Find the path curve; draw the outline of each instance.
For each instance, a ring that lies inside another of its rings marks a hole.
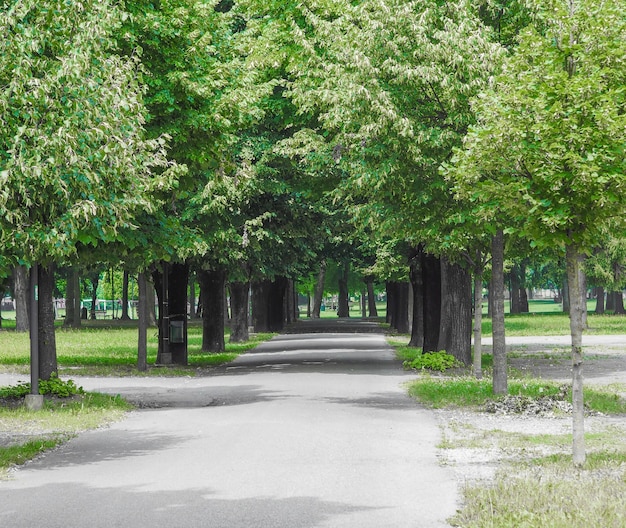
[[[95,528],[125,527],[322,528],[434,528],[448,526],[445,520],[455,513],[458,499],[457,483],[451,470],[438,464],[437,451],[440,435],[435,416],[409,398],[403,385],[412,376],[402,371],[383,335],[375,333],[311,333],[279,336],[206,377],[182,378],[76,378],[85,389],[124,395],[142,405],[125,420],[105,429],[86,433],[14,473],[10,481],[0,483],[0,525],[21,528],[43,525],[48,527],[87,526]]]

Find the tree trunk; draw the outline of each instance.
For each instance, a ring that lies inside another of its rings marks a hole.
[[[426,252],[422,253],[423,301],[424,321],[424,333],[423,352],[433,352],[437,351],[439,343],[439,338],[441,314],[441,266],[440,259]]]
[[[202,345],[202,350],[210,352],[222,352],[225,350],[224,327],[225,311],[224,294],[226,275],[225,270],[201,270],[198,274],[198,279],[202,295],[203,308],[202,313],[203,328]]]
[[[268,310],[269,300],[269,292],[271,284],[270,280],[263,280],[261,281],[256,281],[252,283],[252,318],[254,330],[256,332],[270,332],[269,314]]]
[[[410,332],[408,307],[409,307],[409,282],[396,282],[396,290],[394,308],[394,315],[393,319],[394,323],[394,327],[400,334],[407,334]]]
[[[92,289],[91,296],[91,300],[90,319],[95,321],[96,317],[97,292],[99,281],[99,272],[98,274],[94,274],[91,278]]]
[[[169,266],[168,294],[169,300],[170,340],[170,352],[172,356],[172,363],[180,365],[188,365],[187,306],[187,291],[189,272],[189,265],[186,263],[174,263]]]
[[[283,330],[285,321],[286,319],[284,310],[285,304],[284,300],[287,290],[288,279],[285,277],[276,277],[270,284],[267,301],[268,301],[267,308],[268,315],[269,329],[272,332],[279,332]]]
[[[193,319],[197,318],[196,305],[196,294],[195,281],[195,277],[191,276],[189,278],[189,285],[188,312],[189,318]]]
[[[563,297],[562,301],[563,305],[563,312],[569,314],[570,312],[571,301],[568,276],[567,275],[564,279],[562,290],[563,295],[561,296]]]
[[[584,432],[583,370],[582,335],[584,327],[584,314],[586,307],[582,301],[581,264],[580,253],[576,247],[568,245],[566,248],[567,272],[570,297],[570,326],[572,346],[572,393],[573,415],[573,464],[578,467],[583,465],[586,458]]]
[[[482,300],[483,278],[482,259],[481,251],[477,251],[476,265],[474,277],[474,347],[473,366],[474,376],[478,379],[483,379],[482,366]]]
[[[124,270],[123,273],[122,296],[121,316],[121,320],[131,320],[128,310],[129,300],[129,283],[130,279],[128,271]]]
[[[16,314],[16,332],[27,332],[29,329],[29,305],[28,301],[29,295],[28,276],[28,272],[25,266],[16,266],[13,271],[14,291]]]
[[[157,324],[156,307],[156,292],[155,285],[151,279],[150,275],[146,274],[147,288],[146,294],[146,298],[148,314],[148,325],[151,327],[156,327],[158,323]]]
[[[367,317],[367,290],[364,284],[361,290],[360,302],[361,310],[361,315],[362,319],[366,319]]]
[[[315,286],[313,304],[313,309],[311,315],[312,318],[320,318],[321,305],[323,300],[324,288],[326,269],[326,262],[322,261],[320,264],[320,269],[318,274],[317,281]]]
[[[49,380],[53,374],[58,373],[57,357],[56,353],[54,299],[53,295],[55,283],[54,276],[54,270],[52,265],[47,266],[39,265],[38,279],[39,311],[38,317],[39,321],[39,379],[44,380]]]
[[[350,317],[348,282],[350,267],[350,262],[345,262],[341,268],[338,283],[338,309],[337,314],[339,318],[346,318]]]
[[[622,315],[626,314],[626,310],[625,310],[622,291],[615,291],[617,292],[613,292],[614,298],[614,314],[621,315]]]
[[[74,324],[75,299],[77,295],[76,290],[76,281],[73,279],[78,276],[73,268],[69,268],[68,271],[66,284],[65,305],[65,318],[63,324],[64,327],[72,328]]]
[[[288,279],[287,282],[285,295],[284,299],[285,305],[284,310],[285,308],[286,323],[292,323],[297,320],[297,295],[295,286],[295,282],[291,279]]]
[[[596,306],[595,313],[600,315],[605,313],[605,292],[603,287],[599,286],[600,287],[596,287]]]
[[[376,299],[373,280],[368,280],[366,283],[367,287],[368,305],[368,309],[369,317],[378,317],[378,315],[376,303]]]
[[[229,342],[234,343],[244,342],[249,340],[249,319],[248,315],[249,307],[249,298],[250,284],[247,282],[233,282],[229,284],[232,316],[231,329]]]
[[[385,290],[387,294],[386,306],[386,313],[385,322],[388,323],[391,328],[395,328],[395,316],[394,311],[396,307],[396,299],[395,301],[396,289],[397,283],[393,281],[385,281]]]
[[[521,313],[520,300],[519,292],[520,290],[519,271],[518,266],[519,265],[515,264],[512,269],[509,275],[510,289],[509,287],[510,297],[510,314],[517,314]]]
[[[421,262],[421,248],[409,261],[409,278],[412,286],[413,304],[411,332],[411,337],[408,346],[418,348],[423,347],[424,339],[424,315],[423,282]]]
[[[605,310],[613,312],[615,309],[615,297],[614,292],[610,291],[608,293],[607,291],[606,305]]]
[[[493,336],[493,344],[492,348],[493,360],[493,394],[506,394],[508,390],[506,346],[505,333],[504,306],[504,235],[502,230],[498,230],[492,241],[492,276],[490,293],[493,297],[492,332]]]
[[[147,371],[147,332],[149,320],[148,299],[147,291],[149,287],[145,272],[143,272],[138,274],[138,350],[137,367],[139,371]]]
[[[469,365],[471,361],[472,307],[471,276],[466,269],[457,264],[451,264],[444,257],[441,261],[442,267],[442,305],[440,329],[439,350],[443,350],[452,355],[464,365]]]
[[[520,309],[521,313],[529,313],[529,309],[528,294],[526,287],[526,264],[522,263],[520,266]]]

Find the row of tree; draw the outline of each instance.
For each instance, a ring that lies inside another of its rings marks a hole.
[[[204,332],[213,349],[221,346],[224,282],[231,284],[231,297],[245,303],[249,282],[256,284],[252,298],[268,321],[283,321],[290,280],[306,275],[331,253],[346,273],[351,262],[394,285],[408,278],[413,286],[412,343],[429,351],[446,349],[467,364],[471,359],[472,274],[478,304],[487,265],[491,264],[494,334],[494,392],[507,392],[503,302],[505,249],[525,258],[547,249],[566,262],[572,333],[577,439],[582,428],[583,255],[593,255],[599,264],[623,240],[625,112],[625,22],[619,0],[452,0],[311,0],[239,0],[101,1],[24,0],[0,2],[0,131],[0,248],[5,269],[22,263],[38,270],[40,347],[55,350],[50,312],[54,265],[116,264],[132,271],[151,274],[159,296],[161,358],[168,359],[171,328],[184,324],[189,271],[196,273],[204,301]],[[56,366],[44,360],[40,372],[45,379]],[[405,299],[408,291],[396,286],[390,297]],[[594,271],[599,281],[606,265]]]

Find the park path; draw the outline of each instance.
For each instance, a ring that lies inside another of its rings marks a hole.
[[[0,525],[21,528],[43,525],[50,527],[109,527],[322,528],[426,528],[447,526],[446,519],[455,513],[458,497],[457,484],[452,471],[438,463],[436,452],[441,437],[433,414],[407,397],[403,383],[409,379],[383,337],[371,324],[356,328],[305,328],[306,334],[283,334],[208,376],[188,378],[76,378],[85,389],[121,394],[140,405],[128,418],[105,429],[85,433],[56,450],[14,472],[10,481],[0,482]],[[358,333],[341,333],[337,330],[363,330]]]

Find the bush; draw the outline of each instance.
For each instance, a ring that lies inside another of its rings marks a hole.
[[[443,351],[437,351],[439,352],[425,353],[421,353],[416,357],[409,361],[405,361],[403,365],[405,369],[424,370],[429,370],[443,372],[448,369],[458,366],[459,364],[455,357]]]
[[[64,381],[58,378],[58,375],[53,374],[49,380],[39,380],[39,392],[43,395],[48,395],[65,398],[80,394],[84,394],[83,388],[77,386],[73,380]],[[20,383],[14,386],[0,387],[0,398],[7,399],[20,399],[31,393],[31,383]]]

